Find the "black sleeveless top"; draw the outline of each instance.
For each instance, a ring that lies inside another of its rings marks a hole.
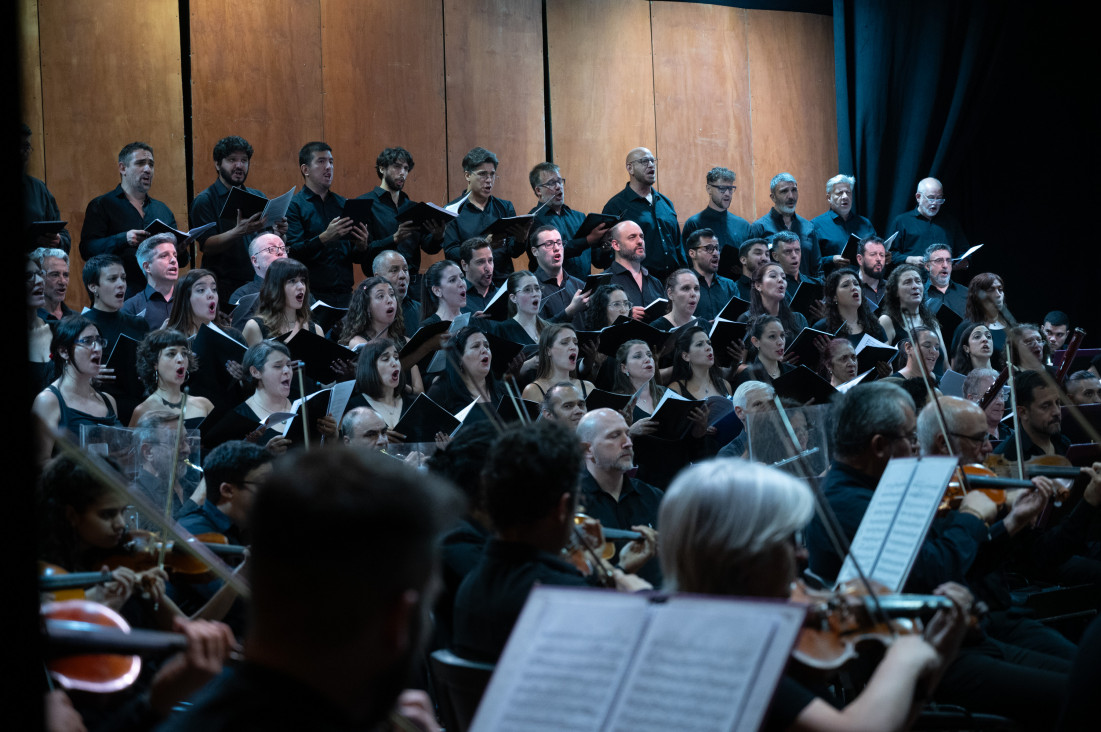
[[[102,399],[108,410],[107,416],[99,417],[68,407],[59,389],[51,384],[47,388],[57,399],[60,409],[60,415],[58,427],[66,430],[79,437],[80,432],[80,426],[85,424],[95,426],[122,426],[109,400],[104,393],[97,390],[96,394]]]

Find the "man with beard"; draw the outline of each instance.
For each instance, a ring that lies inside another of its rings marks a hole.
[[[799,195],[796,179],[789,173],[784,172],[773,177],[770,182],[770,197],[774,203],[769,212],[753,223],[750,236],[754,238],[769,238],[781,231],[790,231],[798,236],[803,250],[801,258],[800,270],[804,275],[815,276],[819,273],[821,254],[817,235],[813,223],[795,213]]]
[[[739,260],[741,264],[741,275],[735,283],[735,292],[740,299],[749,303],[753,287],[752,280],[758,267],[771,261],[769,253],[769,242],[762,238],[752,238],[743,242],[739,249]]]
[[[534,214],[533,233],[529,235],[529,243],[535,235],[535,230],[544,226],[551,226],[558,230],[564,243],[564,259],[562,267],[570,276],[583,279],[590,274],[594,266],[601,269],[608,267],[612,260],[612,253],[600,245],[611,225],[599,224],[585,237],[574,236],[585,219],[585,214],[567,207],[564,202],[565,181],[558,166],[549,162],[541,162],[535,166],[529,174],[529,182],[539,202],[529,213]]]
[[[372,275],[385,277],[391,284],[402,309],[403,317],[407,336],[411,337],[419,327],[422,316],[420,303],[410,293],[410,268],[404,256],[398,250],[387,250],[376,256],[372,264]]]
[[[448,223],[445,230],[443,246],[448,259],[459,263],[462,243],[472,238],[481,237],[483,231],[498,219],[517,216],[512,202],[492,196],[497,176],[498,158],[490,151],[481,147],[474,147],[464,156],[462,164],[467,184],[466,194],[449,203],[449,209],[457,209],[458,217]],[[492,242],[493,258],[493,284],[499,286],[514,270],[513,259],[522,253],[526,244],[528,225],[516,223],[502,240]]]
[[[630,179],[622,191],[614,196],[605,205],[601,213],[618,216],[634,222],[641,228],[645,246],[645,256],[654,275],[661,281],[677,269],[687,267],[687,261],[681,247],[680,229],[675,209],[670,199],[655,190],[657,160],[651,151],[643,147],[632,149],[627,156],[625,165]]]
[[[886,293],[886,289],[883,285],[883,275],[887,259],[886,247],[882,238],[873,235],[861,240],[858,245],[857,252],[857,264],[859,268],[862,293],[865,301],[878,306]]]
[[[1058,391],[1036,371],[1023,371],[1016,376],[1015,388],[1021,447],[1025,459],[1048,455],[1065,455],[1072,442],[1061,433],[1061,410]],[[1006,439],[995,448],[995,454],[1003,455],[1007,460],[1014,461],[1018,459],[1016,439]]]
[[[841,258],[842,250],[854,234],[859,240],[876,234],[874,227],[868,219],[855,213],[853,209],[853,188],[855,184],[855,177],[840,174],[828,180],[826,184],[827,201],[829,206],[827,211],[815,217],[811,221],[815,228],[823,261],[833,265],[850,264]]]
[[[707,172],[706,179],[706,188],[709,200],[705,209],[689,218],[684,225],[682,235],[686,243],[692,233],[700,229],[709,229],[717,240],[720,248],[731,246],[738,247],[749,237],[750,223],[745,219],[729,212],[733,193],[736,189],[734,172],[724,167],[716,167]]]
[[[202,265],[215,273],[220,291],[231,293],[247,283],[252,277],[252,269],[249,259],[249,245],[259,231],[272,229],[283,238],[286,234],[288,222],[285,218],[277,222],[264,222],[259,213],[243,218],[239,210],[222,211],[233,187],[239,187],[254,195],[266,197],[260,190],[244,187],[249,171],[253,148],[245,139],[231,135],[218,141],[213,150],[216,178],[214,183],[195,197],[190,214],[190,224],[193,228],[212,222],[216,225],[196,237],[202,255]]]
[[[494,281],[494,254],[490,241],[481,237],[475,237],[463,242],[460,248],[459,260],[461,268],[466,279],[467,299],[466,309],[471,313],[483,311],[495,292]]]
[[[74,312],[64,303],[70,278],[69,256],[64,250],[56,248],[39,248],[32,253],[32,257],[41,269],[44,282],[43,296],[44,300],[44,307],[38,309],[38,316],[48,323],[55,322]]]
[[[625,291],[632,307],[631,317],[637,319],[643,318],[643,309],[656,299],[665,297],[665,291],[661,284],[642,264],[648,254],[642,230],[639,225],[632,221],[623,221],[614,226],[609,235],[610,244],[616,260],[607,271],[613,275],[609,284]]]
[[[584,281],[568,274],[563,267],[564,251],[563,236],[557,228],[551,225],[544,225],[534,230],[529,239],[530,245],[530,252],[536,263],[535,275],[542,289],[540,316],[547,320],[571,320],[588,306],[588,297],[574,298],[584,287]]]
[[[157,219],[176,229],[176,218],[167,205],[148,196],[154,177],[153,147],[143,142],[132,142],[123,147],[118,156],[119,185],[112,191],[95,198],[88,204],[82,228],[79,249],[84,262],[99,254],[112,254],[121,258],[127,282],[126,297],[140,293],[145,276],[136,260],[136,250],[139,244],[151,234],[145,229]],[[187,262],[186,247],[180,247],[177,254],[181,261]]]
[[[36,221],[60,221],[61,217],[57,203],[44,182],[27,174],[31,154],[33,148],[30,141],[31,131],[27,124],[22,124],[20,151],[23,174],[23,190],[24,226]],[[66,227],[57,233],[31,238],[28,233],[26,243],[28,251],[35,248],[57,248],[68,254],[71,249],[71,236]]]
[[[925,302],[931,313],[935,313],[943,306],[963,317],[969,289],[950,279],[953,266],[952,250],[947,244],[939,243],[930,246],[924,253],[924,265],[928,275],[925,291]]]
[[[326,142],[314,141],[304,145],[299,154],[300,171],[305,182],[302,190],[293,197],[288,210],[288,255],[306,265],[309,270],[312,294],[329,305],[346,308],[350,303],[353,280],[352,265],[370,262],[368,250],[369,235],[366,227],[343,214],[345,199],[331,191],[334,169],[332,149]]]
[[[244,729],[373,729],[395,709],[427,729],[436,729],[429,702],[423,693],[400,692],[419,656],[438,583],[438,538],[459,513],[456,493],[431,474],[414,471],[389,458],[335,447],[290,455],[275,467],[256,495],[251,519],[249,632],[245,642],[245,662],[221,674],[193,699],[191,707],[170,719],[163,729],[175,732]],[[287,532],[287,526],[325,526],[329,534],[325,542],[300,542]],[[363,556],[399,558],[364,566]],[[333,587],[342,587],[340,600],[331,599]]]
[[[370,251],[375,256],[386,250],[397,250],[403,255],[411,270],[410,287],[416,288],[420,281],[421,252],[432,255],[441,251],[445,226],[427,220],[422,228],[412,221],[398,222],[397,217],[416,204],[404,191],[404,186],[415,164],[410,152],[400,146],[385,149],[377,156],[375,168],[381,184],[358,198],[373,201],[367,223],[371,242]],[[365,266],[364,273],[368,274]]]
[[[730,279],[717,274],[720,256],[720,245],[719,240],[710,228],[698,228],[691,232],[686,238],[686,248],[691,267],[699,279],[700,297],[694,314],[698,318],[711,321],[735,294],[735,282]]]
[[[923,253],[927,247],[935,243],[947,243],[955,256],[962,255],[969,247],[968,241],[958,221],[949,214],[940,212],[945,200],[942,183],[933,177],[919,181],[915,195],[917,205],[914,209],[894,216],[888,228],[889,233],[899,233],[894,243],[894,260],[920,266],[923,262]]]

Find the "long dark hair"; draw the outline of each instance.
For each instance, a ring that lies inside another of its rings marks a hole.
[[[758,286],[763,282],[765,272],[771,267],[778,267],[783,274],[783,268],[777,262],[768,262],[758,267],[753,276],[750,291],[750,307],[747,313],[747,321],[763,315],[771,315],[764,307]],[[784,298],[781,298],[778,308],[778,316],[785,331],[788,339],[795,337],[801,329],[795,320],[793,312]]]
[[[376,275],[366,279],[354,288],[347,314],[343,320],[339,342],[346,346],[353,337],[358,336],[366,338],[366,331],[372,324],[370,312],[371,292],[375,287],[384,284],[390,288],[395,300],[395,318],[386,331],[386,336],[399,344],[404,344],[405,338],[403,313],[390,281],[384,277]]]
[[[285,289],[286,283],[296,277],[302,277],[305,285],[305,294],[302,307],[296,310],[295,318],[300,327],[307,328],[310,323],[309,292],[309,272],[307,267],[299,261],[288,258],[280,258],[271,263],[265,275],[257,300],[255,314],[273,335],[281,335],[276,330],[283,322],[284,310],[286,306]]]
[[[397,345],[393,340],[382,338],[367,344],[360,350],[355,377],[355,387],[358,392],[366,396],[377,399],[382,398],[382,382],[377,370],[377,361],[387,349],[392,347],[397,349]],[[405,370],[401,369],[396,392],[399,397],[404,393],[405,381]]]
[[[969,283],[964,315],[966,320],[987,323],[987,314],[983,303],[988,297],[987,293],[996,283],[1004,286],[1004,280],[1000,275],[988,272],[975,275]]]
[[[553,323],[545,326],[541,331],[537,346],[538,368],[534,380],[536,381],[548,377],[553,372],[549,352],[558,336],[564,330],[568,330],[576,334],[574,327],[567,323]]]
[[[971,358],[969,354],[965,352],[964,347],[968,342],[971,335],[978,326],[989,329],[985,322],[974,322],[964,328],[952,358],[951,369],[963,375],[969,374],[973,369]],[[991,335],[992,349],[990,363],[990,367],[999,371],[1005,365],[1003,352],[998,349],[993,348],[993,339]]]
[[[630,350],[635,346],[641,345],[650,350],[650,346],[645,341],[634,339],[626,342],[620,346],[615,355],[615,369],[613,391],[622,394],[633,394],[636,390],[631,381],[629,376],[624,370]],[[650,351],[655,365],[655,377],[651,378],[647,384],[649,393],[654,404],[660,399],[664,388],[657,384],[657,360]]]
[[[859,274],[855,269],[847,267],[833,271],[827,278],[824,287],[827,313],[826,318],[826,330],[832,333],[837,332],[844,322],[839,312],[836,293],[843,277],[852,275],[856,280],[856,285],[859,289],[861,285]],[[867,301],[862,296],[861,303],[857,315],[857,322],[862,328],[864,333],[871,335],[879,332],[879,324],[870,311]],[[852,333],[850,326],[846,323],[846,332]]]
[[[886,291],[879,310],[889,317],[892,322],[900,325],[904,323],[901,310],[900,298],[898,293],[899,283],[903,275],[910,272],[921,274],[920,270],[914,265],[904,264],[895,269],[886,280]],[[936,320],[927,307],[923,298],[918,307],[918,317],[924,326],[935,333],[939,331]],[[895,333],[896,341],[903,337],[906,333]]]
[[[607,321],[607,309],[610,302],[612,293],[616,291],[622,291],[621,287],[613,285],[602,285],[595,290],[590,299],[590,305],[582,315],[582,324],[587,331],[598,331],[610,325]]]
[[[184,277],[179,279],[174,291],[170,312],[164,328],[180,331],[186,335],[194,335],[199,327],[190,303],[190,299],[194,286],[202,277],[209,276],[214,280],[214,287],[217,292],[217,278],[213,271],[199,268],[190,270]],[[218,310],[214,322],[220,326],[228,326],[231,322]]]
[[[468,339],[477,334],[486,335],[480,330],[471,326],[467,326],[455,333],[444,348],[446,356],[444,373],[440,377],[451,392],[462,394],[467,392],[467,388],[463,379],[462,366],[462,358]],[[492,399],[497,393],[496,383],[491,369],[487,374],[484,384],[487,396]]]
[[[674,348],[671,381],[687,382],[692,376],[692,367],[684,357],[688,354],[695,334],[699,333],[708,334],[703,328],[698,326],[691,326],[682,330],[676,339]],[[728,395],[729,391],[722,377],[722,371],[716,360],[708,370],[708,377],[712,384],[720,394]]]
[[[444,259],[431,265],[425,273],[423,280],[423,288],[422,303],[424,304],[423,313],[427,316],[434,314],[439,308],[440,299],[432,291],[433,287],[441,286],[444,273],[451,267],[459,268],[458,264],[450,260]]]

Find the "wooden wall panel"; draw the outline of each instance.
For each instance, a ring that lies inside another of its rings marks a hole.
[[[40,179],[45,179],[45,153],[46,141],[43,134],[42,91],[39,38],[38,7],[37,0],[18,0],[17,4],[20,68],[20,108],[22,120],[32,131],[31,143],[33,147],[27,172],[31,175]]]
[[[462,157],[473,147],[482,146],[494,152],[500,161],[494,195],[512,201],[518,212],[526,212],[535,203],[527,179],[528,170],[546,156],[542,46],[542,5],[540,0],[484,0],[475,4],[464,0],[444,0],[444,45],[446,76],[448,198],[462,195],[466,185],[461,165]]]
[[[211,151],[218,140],[231,134],[246,138],[255,149],[247,184],[273,197],[303,183],[297,161],[298,150],[308,141],[324,138],[321,60],[320,15],[317,0],[190,0],[194,194],[198,194],[216,180]],[[337,190],[344,191],[337,177]]]
[[[74,254],[87,202],[118,185],[117,153],[124,145],[137,139],[148,143],[155,149],[156,173],[150,195],[167,203],[182,226],[187,224],[187,213],[178,3],[174,0],[147,0],[139,5],[82,0],[38,0],[46,170],[46,179],[73,234]],[[74,286],[69,289],[70,305],[86,303],[83,287]],[[77,252],[71,271],[78,274],[83,264]]]
[[[321,0],[321,20],[326,138],[342,162],[339,190],[354,197],[371,190],[380,183],[373,164],[379,152],[387,147],[401,146],[410,151],[416,163],[405,188],[413,199],[447,203],[447,159],[445,138],[443,8],[441,0],[406,0],[401,3],[363,3],[358,0]]]
[[[554,157],[568,183],[565,202],[572,208],[587,212],[600,211],[607,200],[620,191],[627,182],[625,163],[627,152],[638,145],[656,149],[650,19],[649,4],[635,0],[554,0],[547,4],[548,59],[550,83],[550,110]],[[663,180],[663,163],[658,163],[659,187]]]
[[[674,201],[681,223],[707,206],[706,172],[717,165],[734,170],[738,188],[734,193],[730,210],[752,221],[758,216],[752,203],[753,180],[749,74],[745,10],[706,4],[655,2],[652,6],[654,81],[659,163],[659,189]]]
[[[768,188],[771,177],[780,172],[791,172],[800,184],[799,214],[809,219],[826,210],[825,181],[838,173],[832,19],[827,16],[790,12],[748,10],[747,14],[753,141],[754,181],[753,196],[761,215],[771,207]]]

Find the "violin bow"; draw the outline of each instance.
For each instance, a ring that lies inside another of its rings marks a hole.
[[[172,517],[171,509],[174,490],[176,483],[180,446],[184,436],[185,418],[189,389],[185,386],[181,391],[180,413],[178,419],[172,447],[172,459],[169,472],[164,511],[165,521],[171,521]],[[166,550],[166,543],[162,541],[158,551],[158,568],[163,570]]]
[[[175,547],[189,553],[207,565],[212,572],[243,597],[251,595],[248,583],[231,569],[209,549],[200,542],[189,532],[170,519],[165,519],[151,501],[139,491],[130,487],[127,481],[99,455],[92,454],[73,443],[67,435],[58,430],[52,430],[56,445],[61,452],[88,471],[95,480],[128,500],[139,512],[176,542]]]
[[[307,401],[304,386],[304,371],[305,361],[299,360],[291,363],[292,369],[293,367],[297,374],[300,396],[300,404],[299,409],[302,421],[304,444],[304,448],[307,452],[310,448],[308,424],[308,418]]]
[[[870,598],[873,614],[890,628],[893,635],[897,636],[894,626],[881,605],[868,577],[863,570],[855,556],[850,555],[851,546],[845,537],[838,520],[823,492],[816,477],[810,474],[801,460],[794,460],[797,469],[810,486],[815,497],[816,509],[832,545],[840,557],[849,557],[856,571],[859,580]],[[784,428],[784,436],[794,458],[800,453],[797,436],[779,396],[774,395],[773,400]]]

